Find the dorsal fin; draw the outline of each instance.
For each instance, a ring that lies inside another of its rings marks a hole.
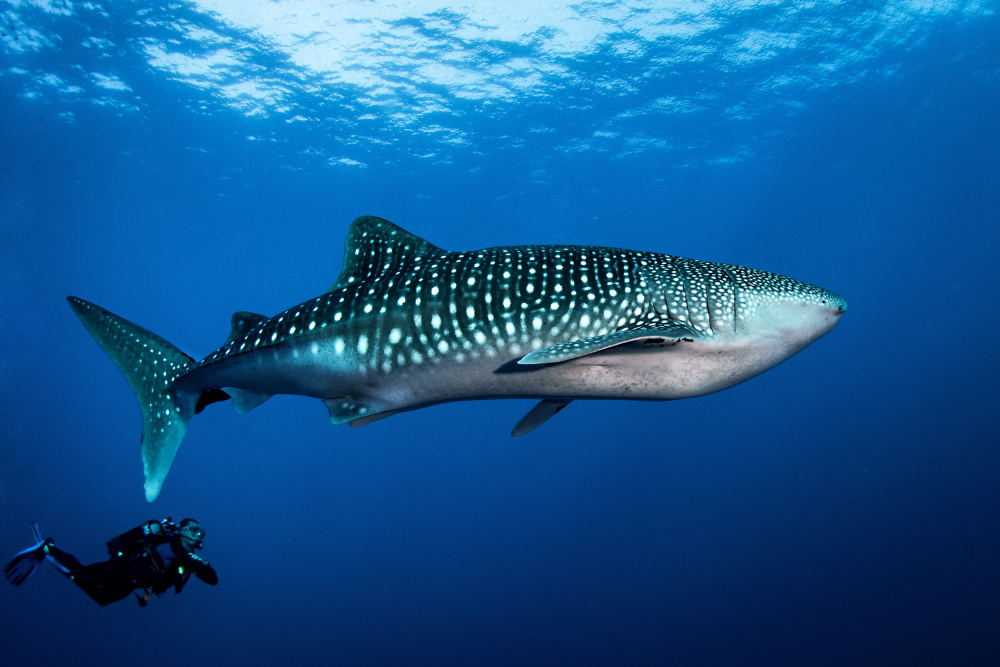
[[[244,337],[253,329],[259,326],[268,320],[268,317],[247,311],[238,311],[233,314],[231,320],[231,331],[229,336],[223,345],[223,347],[235,341]]]
[[[328,291],[339,289],[353,283],[373,280],[402,259],[443,252],[440,248],[384,219],[373,216],[361,216],[353,222],[348,232],[345,243],[345,252],[342,273]]]

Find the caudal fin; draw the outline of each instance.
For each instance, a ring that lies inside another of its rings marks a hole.
[[[157,496],[192,417],[205,403],[220,399],[211,395],[202,401],[202,392],[193,390],[178,390],[174,385],[176,379],[184,374],[196,362],[166,340],[94,304],[75,297],[66,298],[84,325],[119,368],[134,391],[141,407],[143,424],[141,448],[145,475],[145,493],[148,501],[153,501]]]

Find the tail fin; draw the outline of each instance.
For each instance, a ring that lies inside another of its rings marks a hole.
[[[75,297],[67,297],[69,303],[84,325],[119,368],[134,391],[141,407],[143,428],[141,446],[145,478],[145,492],[147,500],[151,502],[156,498],[192,417],[204,404],[220,399],[213,396],[203,402],[202,392],[195,390],[178,390],[174,385],[176,379],[184,374],[196,362],[166,340],[94,304]]]

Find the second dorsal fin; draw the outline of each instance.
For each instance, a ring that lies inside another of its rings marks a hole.
[[[233,314],[231,318],[231,331],[223,347],[246,336],[250,331],[268,321],[268,317],[258,314],[246,311],[238,311]]]

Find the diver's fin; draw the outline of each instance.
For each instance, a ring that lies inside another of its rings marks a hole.
[[[45,559],[63,575],[70,576],[71,572],[70,568],[65,565],[54,555],[46,549]],[[43,545],[43,548],[55,545],[52,545],[51,540],[47,540]]]
[[[35,541],[40,543],[44,554],[45,559],[64,575],[70,575],[70,569],[57,559],[51,550],[55,545],[54,541],[50,538],[42,538],[38,522],[31,522],[32,533]]]
[[[70,573],[70,569],[57,559],[53,554],[50,549],[55,547],[54,541],[50,538],[42,538],[38,522],[31,522],[31,527],[33,536],[36,541],[41,543],[41,547],[45,555],[45,559],[57,569],[61,573],[68,576]]]
[[[84,325],[119,368],[134,391],[141,407],[143,427],[141,446],[145,477],[145,491],[148,502],[156,498],[196,408],[218,398],[213,395],[202,401],[203,392],[188,390],[179,390],[173,386],[176,379],[185,373],[195,362],[166,340],[94,304],[75,297],[66,297],[71,306]]]
[[[20,586],[35,573],[46,556],[45,552],[46,540],[41,538],[37,522],[32,522],[32,532],[37,543],[30,547],[20,552],[6,565],[4,570],[7,581],[16,586]]]
[[[511,433],[511,437],[517,437],[528,433],[536,428],[563,409],[572,400],[554,399],[543,399],[530,410],[516,425]]]
[[[701,338],[702,334],[688,324],[669,320],[640,325],[630,329],[566,342],[536,350],[522,357],[517,363],[527,365],[557,363],[592,354],[616,346],[649,339],[694,339]]]

